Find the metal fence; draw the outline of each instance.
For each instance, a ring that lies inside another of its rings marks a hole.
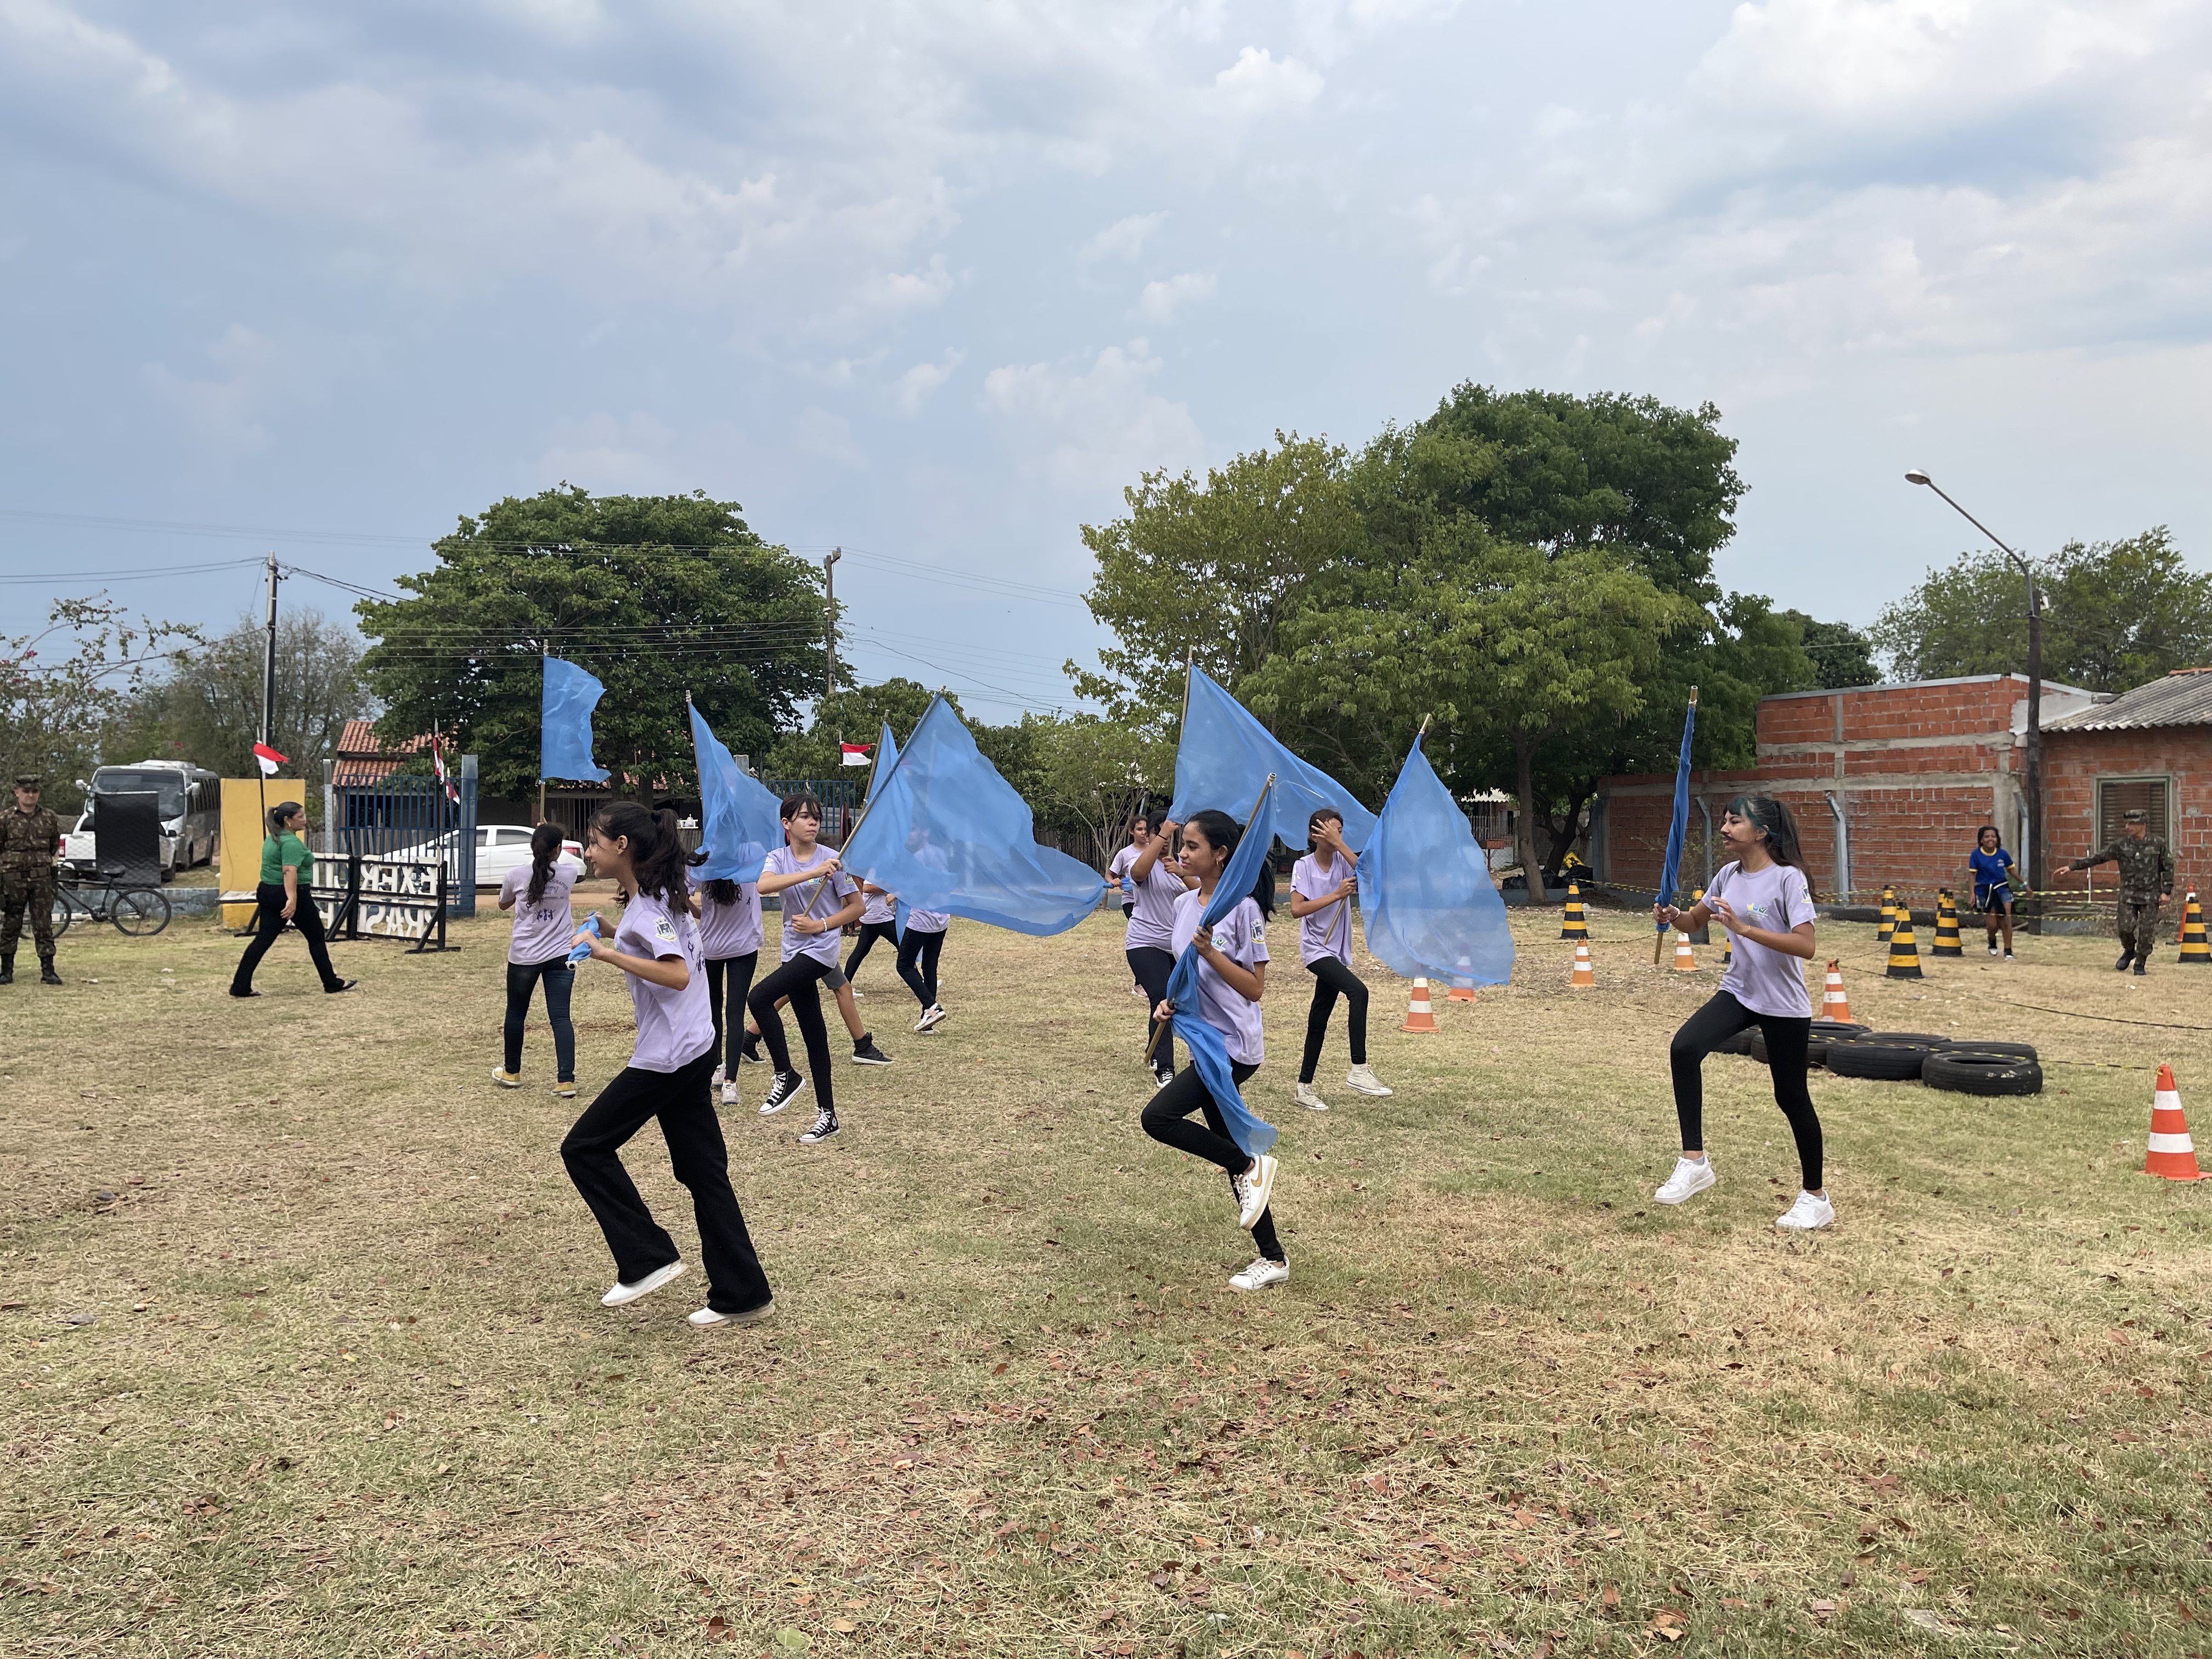
[[[477,756],[461,756],[454,784],[459,800],[450,799],[435,776],[395,775],[366,784],[331,785],[326,791],[326,838],[330,852],[370,861],[441,865],[445,873],[445,913],[450,916],[473,916],[476,906],[478,787]]]
[[[866,793],[867,774],[837,779],[761,779],[763,787],[781,799],[799,794],[811,794],[823,805],[823,837],[835,844],[841,844],[859,817]]]

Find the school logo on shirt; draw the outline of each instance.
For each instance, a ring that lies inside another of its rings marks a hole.
[[[658,938],[663,941],[672,944],[677,941],[677,934],[672,920],[665,916],[657,922],[655,932]]]
[[[1225,924],[1217,926],[1212,931],[1212,944],[1216,950],[1226,952],[1234,948],[1231,929]]]

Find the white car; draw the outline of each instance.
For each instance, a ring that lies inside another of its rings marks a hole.
[[[476,830],[475,884],[478,889],[499,887],[507,873],[517,867],[527,868],[531,863],[531,827],[520,825],[479,825]],[[369,855],[386,861],[429,863],[438,861],[442,854],[439,843],[428,842]],[[580,842],[564,839],[557,864],[570,870],[580,881],[586,874]],[[457,860],[450,845],[442,849],[450,881],[458,879]]]

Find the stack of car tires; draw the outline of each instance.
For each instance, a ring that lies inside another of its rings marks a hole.
[[[2031,1095],[2041,1092],[2044,1080],[2034,1048],[2026,1044],[1981,1040],[1961,1041],[1930,1034],[1872,1031],[1866,1026],[1827,1021],[1813,1022],[1808,1061],[1838,1076],[1880,1081],[1920,1081],[1934,1088],[1981,1096]],[[1721,1052],[1745,1054],[1763,1064],[1768,1059],[1761,1030],[1755,1026],[1721,1044]]]

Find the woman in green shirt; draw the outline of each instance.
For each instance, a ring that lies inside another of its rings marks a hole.
[[[270,810],[268,816],[270,832],[262,849],[255,933],[238,966],[229,994],[234,997],[259,996],[252,985],[257,967],[288,923],[296,926],[307,942],[311,957],[327,994],[350,990],[358,981],[340,979],[331,963],[323,923],[311,890],[314,859],[304,839],[307,815],[301,803],[287,801]]]

